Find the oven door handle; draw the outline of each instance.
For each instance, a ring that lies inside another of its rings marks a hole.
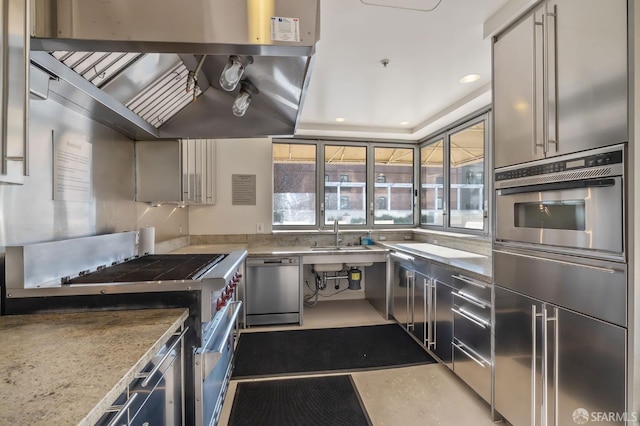
[[[597,179],[581,180],[565,182],[556,182],[552,183],[531,185],[520,187],[506,188],[498,190],[498,195],[508,195],[524,193],[538,192],[558,190],[587,188],[598,187],[608,187],[615,186],[615,179],[611,178],[605,179]]]
[[[238,314],[243,302],[237,301],[229,304],[226,309],[233,309],[233,311],[227,319],[225,323],[218,323],[215,329],[208,333],[208,339],[203,342],[203,346],[197,349],[195,355],[196,368],[200,368],[202,372],[202,379],[207,378],[215,368],[224,351],[227,344],[229,336],[233,332]],[[224,330],[220,329],[224,326]]]

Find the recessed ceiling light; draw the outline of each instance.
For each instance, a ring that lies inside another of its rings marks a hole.
[[[480,79],[480,75],[476,74],[469,74],[464,76],[458,81],[461,83],[468,83],[476,81],[479,79]]]
[[[403,121],[399,123],[401,126],[406,126],[410,123],[407,121]]]
[[[346,119],[343,117],[338,117],[334,119],[334,121],[339,122],[344,122]]]

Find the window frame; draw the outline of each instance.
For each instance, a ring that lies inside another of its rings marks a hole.
[[[273,231],[298,230],[322,230],[333,229],[333,224],[325,224],[325,183],[327,175],[325,171],[325,146],[363,147],[366,149],[365,160],[366,177],[365,182],[365,222],[361,224],[341,224],[341,229],[404,229],[408,227],[415,228],[419,219],[417,215],[419,210],[418,199],[416,192],[416,183],[420,179],[417,174],[420,165],[415,162],[419,155],[419,149],[417,144],[412,142],[393,142],[329,139],[306,139],[302,138],[290,139],[273,139],[271,144],[298,144],[315,145],[316,149],[316,225],[291,225],[273,224],[273,217],[274,183],[275,173],[272,149],[272,174],[271,178],[272,194],[272,227]],[[413,224],[375,224],[374,216],[375,208],[375,188],[376,178],[374,174],[375,168],[375,147],[382,148],[400,148],[413,150],[413,166],[412,170],[413,180],[412,208]]]
[[[422,148],[442,140],[444,141],[443,154],[443,196],[444,216],[443,225],[437,225],[423,224],[421,220],[422,210],[422,192],[418,191],[419,196],[418,207],[418,228],[429,230],[436,230],[451,233],[468,234],[486,236],[490,235],[491,223],[489,216],[492,190],[492,179],[490,179],[491,161],[490,141],[492,132],[491,121],[491,111],[487,109],[470,115],[458,121],[426,138],[418,143],[418,153],[419,157],[416,162],[418,167],[419,188],[422,188],[422,176],[421,169],[422,163],[421,152]],[[451,226],[450,222],[451,214],[451,205],[450,201],[451,195],[451,136],[482,122],[484,123],[484,134],[483,147],[484,151],[483,162],[483,229],[476,229]]]

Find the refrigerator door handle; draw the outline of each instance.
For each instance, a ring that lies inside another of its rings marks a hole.
[[[558,411],[559,376],[559,335],[558,308],[554,306],[554,316],[546,318],[546,321],[554,323],[554,347],[553,354],[554,358],[553,362],[554,368],[553,380],[554,398],[554,426],[559,426],[558,419],[559,414]]]
[[[559,144],[558,135],[558,98],[557,93],[558,81],[557,58],[558,45],[557,36],[557,5],[553,5],[553,12],[546,13],[547,19],[547,26],[545,29],[547,40],[547,49],[549,45],[549,31],[552,30],[553,42],[553,50],[545,52],[549,56],[553,56],[553,74],[552,78],[553,84],[554,102],[553,127],[553,139],[548,135],[546,151],[550,150],[549,144],[554,144],[557,153]],[[549,81],[547,81],[547,97],[550,89]],[[549,68],[547,65],[547,79],[548,77]],[[551,25],[551,21],[553,18],[553,25]]]
[[[542,306],[542,367],[541,371],[542,375],[542,395],[541,418],[541,426],[547,426],[548,420],[548,344],[547,340],[548,332],[548,315],[546,306]]]
[[[537,367],[536,363],[537,347],[537,318],[542,315],[537,313],[536,305],[531,305],[531,312],[532,322],[531,326],[532,330],[532,350],[531,373],[531,425],[534,426],[536,425],[536,377]]]
[[[538,144],[537,119],[537,29],[541,26],[544,32],[544,18],[540,21],[536,20],[534,16],[533,23],[533,68],[532,91],[532,118],[533,122],[532,137],[532,153],[534,157],[537,155],[537,148],[540,147],[545,148],[544,139],[542,144]]]

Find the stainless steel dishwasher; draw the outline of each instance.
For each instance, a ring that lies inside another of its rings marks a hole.
[[[301,289],[301,279],[299,257],[266,257],[262,258],[248,258],[246,264],[246,276],[245,286],[246,326],[259,325],[294,323],[301,324],[301,308],[302,304]]]

